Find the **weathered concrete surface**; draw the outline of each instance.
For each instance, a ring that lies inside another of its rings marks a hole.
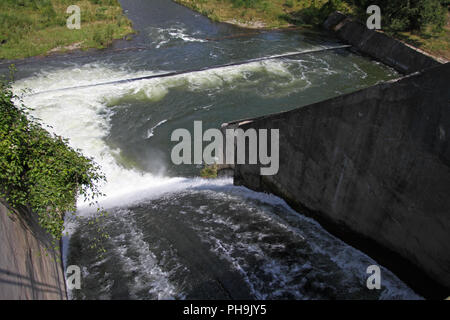
[[[381,84],[356,92],[283,113],[227,124],[231,127],[273,129],[280,129],[280,170],[275,176],[260,176],[259,165],[235,165],[235,184],[247,186],[251,189],[273,193],[283,198],[296,209],[315,218],[330,231],[349,243],[363,250],[393,271],[413,288],[428,297],[447,297],[450,289],[450,64],[445,64],[393,82]]]
[[[26,210],[22,210],[15,212],[8,209],[4,204],[0,202],[0,300],[8,299],[66,299],[65,285],[61,263],[57,262],[55,252],[51,248],[48,236],[37,223],[35,216]],[[44,248],[50,248],[47,252]]]
[[[353,20],[338,12],[330,15],[323,25],[325,29],[332,31],[342,40],[352,45],[357,51],[370,56],[394,68],[401,73],[408,74],[442,64],[433,58],[418,51],[399,41],[392,38],[381,32],[371,30],[361,23]]]

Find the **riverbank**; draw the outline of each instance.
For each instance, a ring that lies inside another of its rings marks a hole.
[[[239,1],[231,0],[227,1],[213,0],[206,1],[192,0],[173,0],[176,2],[194,10],[206,16],[214,21],[229,23],[245,28],[258,29],[267,29],[286,28],[294,26],[311,27],[316,27],[322,24],[329,14],[335,11],[340,11],[345,14],[349,15],[360,15],[362,11],[344,2],[338,1],[333,3],[327,0],[320,0],[316,1],[308,0],[291,1],[287,0],[259,1],[251,1],[246,6],[245,1]],[[389,35],[399,40],[426,52],[444,61],[450,60],[450,14],[447,14],[447,21],[442,30],[438,31],[429,26],[420,31],[393,31],[387,30]]]
[[[248,1],[248,5],[245,1],[222,1],[212,0],[208,1],[188,0],[173,0],[206,16],[214,21],[218,21],[232,24],[247,28],[259,29],[263,28],[268,29],[282,28],[291,27],[295,25],[312,26],[320,21],[316,21],[321,17],[325,19],[331,11],[327,7],[328,0],[319,0],[315,1],[309,0],[296,1],[284,0],[262,1]],[[344,3],[334,10],[340,10],[346,13],[350,13],[354,10]]]
[[[420,32],[399,32],[392,35],[397,39],[404,42],[438,58],[443,61],[450,61],[450,13],[448,13],[446,25],[444,26],[442,31],[433,31],[432,27]]]
[[[123,13],[120,3],[116,0],[77,0],[76,5],[80,7],[81,19],[81,29],[68,29],[65,23],[71,14],[66,13],[67,7],[72,4],[64,0],[46,0],[38,3],[30,0],[24,1],[17,1],[7,0],[0,3],[0,59],[20,59],[35,56],[81,49],[96,48],[100,49],[108,46],[115,39],[121,39],[133,32],[131,22]]]

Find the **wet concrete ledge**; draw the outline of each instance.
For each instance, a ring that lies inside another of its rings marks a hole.
[[[260,176],[260,165],[236,165],[234,169],[234,183],[258,191],[270,192],[283,198],[295,209],[314,218],[328,230],[351,245],[365,252],[392,271],[416,291],[428,298],[447,298],[450,291],[450,94],[448,87],[450,81],[450,62],[389,82],[283,113],[224,124],[223,129],[229,128],[280,129],[280,164],[278,174],[271,176]]]
[[[381,32],[368,29],[364,24],[336,11],[327,18],[323,25],[326,30],[334,33],[338,38],[351,45],[357,52],[362,53],[382,62],[387,65],[392,67],[402,74],[409,74],[442,64],[433,57],[407,45]]]
[[[39,225],[35,215],[25,208],[18,210],[14,210],[8,207],[4,201],[0,198],[0,300],[57,300],[66,299],[66,291],[62,265],[57,259],[56,255],[52,248],[49,236]]]

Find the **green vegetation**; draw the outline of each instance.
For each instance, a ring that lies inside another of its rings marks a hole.
[[[403,1],[381,0],[352,0],[360,15],[364,16],[367,7],[371,5],[378,5],[382,10],[383,23],[387,29],[394,31],[401,31],[424,30],[426,27],[431,26],[438,30],[442,28],[446,22],[446,9],[444,4],[449,1],[437,0],[415,0]]]
[[[439,31],[433,30],[432,26],[426,28],[422,31],[402,31],[396,32],[391,34],[401,40],[422,50],[438,57],[440,57],[450,61],[450,14],[448,14],[447,23],[443,30]]]
[[[0,0],[0,59],[14,59],[46,54],[52,51],[65,51],[73,49],[102,48],[110,44],[112,40],[122,38],[133,31],[130,22],[123,14],[118,0]],[[68,29],[66,25],[67,19],[71,14],[65,12],[70,5],[78,5],[81,10],[81,29]]]
[[[325,17],[333,11],[338,10],[346,12],[351,12],[353,8],[343,1],[313,0],[211,0],[176,0],[176,1],[201,13],[217,21],[229,22],[249,27],[279,28],[292,26],[294,24],[310,25]]]
[[[438,56],[450,59],[450,20],[448,12],[449,0],[408,0],[402,1],[380,0],[238,0],[174,0],[201,13],[216,21],[222,21],[252,28],[282,28],[292,26],[316,26],[321,24],[331,12],[338,11],[355,16],[365,22],[368,16],[366,12],[367,7],[371,5],[378,5],[381,9],[383,31],[408,43]]]
[[[212,164],[214,165],[204,165],[206,166],[202,169],[200,174],[202,178],[217,178],[218,174],[218,165],[216,164]]]
[[[12,92],[9,81],[0,83],[0,196],[13,208],[27,207],[37,214],[40,225],[53,236],[54,240],[60,239],[63,231],[64,213],[76,211],[76,197],[81,195],[93,204],[96,198],[101,195],[97,186],[104,178],[98,167],[92,160],[85,157],[78,151],[68,146],[67,140],[51,134],[41,127],[38,121],[32,118],[29,111]]]
[[[415,0],[401,1],[379,0],[352,0],[353,5],[356,9],[356,13],[362,20],[366,18],[365,8],[372,4],[378,5],[382,11],[382,27],[385,32],[403,41],[434,55],[445,59],[450,60],[450,17],[448,9],[450,4],[450,0]]]

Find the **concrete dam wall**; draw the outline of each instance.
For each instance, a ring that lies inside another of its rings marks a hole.
[[[61,263],[57,261],[56,255],[51,246],[49,235],[39,226],[35,215],[27,210],[11,210],[0,201],[0,300],[31,299],[66,299],[65,282]]]
[[[447,297],[450,289],[450,64],[445,64],[393,81],[287,112],[234,123],[225,124],[222,128],[263,129],[279,129],[279,151],[280,161],[278,174],[270,176],[260,175],[260,165],[234,165],[234,183],[255,190],[273,193],[285,199],[293,208],[314,218],[330,231],[357,248],[361,249],[389,268],[420,293],[428,297]]]
[[[442,64],[434,58],[389,36],[384,33],[368,29],[365,25],[346,16],[338,12],[330,15],[323,25],[323,27],[345,42],[353,46],[353,50],[365,54],[390,66],[404,74],[408,74],[432,67]]]

